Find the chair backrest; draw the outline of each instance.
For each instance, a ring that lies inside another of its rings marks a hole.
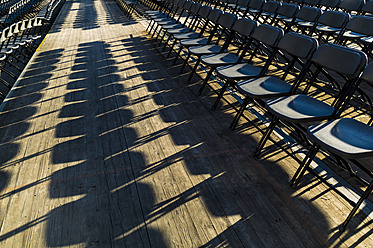
[[[262,10],[266,12],[273,13],[275,13],[281,4],[280,2],[276,1],[267,1],[267,3],[266,1],[262,7]]]
[[[194,15],[196,15],[201,7],[201,4],[199,3],[193,3],[191,7],[190,8],[190,12]]]
[[[346,28],[346,29],[357,33],[368,35],[373,35],[373,17],[365,16],[355,16],[347,23]]]
[[[237,16],[231,13],[226,12],[222,14],[218,20],[217,23],[223,27],[226,28],[231,29],[233,25],[237,19]]]
[[[304,6],[297,12],[296,16],[297,18],[305,21],[314,22],[318,19],[322,12],[319,8]]]
[[[328,9],[334,9],[338,7],[340,3],[340,0],[321,0],[320,3],[320,7],[326,7]]]
[[[367,14],[373,14],[373,1],[369,1],[367,2],[365,3],[367,4],[364,4],[361,10],[363,14],[369,13]]]
[[[279,7],[277,11],[277,14],[288,17],[292,17],[296,15],[296,14],[299,10],[299,6],[298,6],[294,4],[283,3],[282,6]]]
[[[310,59],[313,54],[316,50],[318,46],[318,41],[314,38],[308,36],[293,32],[289,32],[283,36],[279,42],[277,47],[281,50],[286,52],[289,54],[298,58],[305,59]]]
[[[249,8],[256,9],[261,9],[265,1],[263,0],[251,0],[248,6]]]
[[[342,46],[334,44],[323,44],[317,49],[312,58],[313,63],[329,69],[347,76],[358,77],[365,66],[367,62],[367,58],[366,54],[360,51]]]
[[[193,2],[189,0],[186,0],[182,6],[183,10],[190,10],[193,4]]]
[[[238,0],[237,5],[243,7],[248,7],[248,6],[250,2],[250,0]]]
[[[326,11],[319,17],[318,22],[320,24],[321,24],[337,28],[343,28],[349,20],[350,19],[350,15],[347,13],[336,11]]]
[[[355,11],[360,11],[362,7],[365,3],[365,0],[341,0],[341,1],[338,7],[343,10],[348,12]]]
[[[258,26],[258,24],[256,21],[246,18],[241,18],[243,19],[239,19],[233,26],[232,29],[240,34],[245,35],[243,36],[249,37],[252,33]]]
[[[198,12],[199,13],[197,14],[203,18],[207,18],[209,15],[212,9],[210,6],[205,5],[201,7]]]
[[[310,6],[315,6],[319,5],[320,1],[321,0],[304,0],[303,4]]]
[[[181,7],[183,7],[184,10],[189,10],[192,6],[193,2],[189,0],[188,0],[184,1],[184,2]]]
[[[269,25],[265,24],[262,24],[256,29],[252,35],[252,38],[266,45],[273,47],[275,47],[284,34],[284,33],[283,29]]]
[[[211,22],[216,23],[219,18],[222,14],[223,12],[221,10],[217,9],[213,9],[213,11],[212,9],[208,16],[208,18]]]

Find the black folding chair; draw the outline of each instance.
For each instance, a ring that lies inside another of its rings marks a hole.
[[[291,181],[291,186],[296,187],[299,183],[305,172],[309,168],[311,163],[319,150],[322,149],[327,151],[335,156],[347,159],[352,163],[354,163],[360,169],[370,176],[371,180],[364,192],[340,227],[340,231],[344,231],[346,227],[363,202],[371,193],[373,189],[373,172],[361,163],[358,162],[359,158],[373,157],[373,127],[368,124],[363,123],[357,120],[348,118],[334,120],[311,126],[308,129],[307,136],[313,143],[312,147],[303,160]],[[370,63],[365,69],[360,79],[357,80],[355,87],[358,87],[362,82],[367,83],[373,86],[373,63]]]

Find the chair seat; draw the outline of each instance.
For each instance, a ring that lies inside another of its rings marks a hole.
[[[193,39],[198,38],[199,34],[194,32],[189,32],[187,33],[176,34],[172,37],[174,37],[174,39],[178,40],[189,39]]]
[[[0,61],[4,61],[7,57],[7,55],[5,54],[0,54]]]
[[[236,80],[253,78],[254,77],[258,77],[261,71],[261,68],[252,65],[250,64],[244,63],[242,64],[230,65],[218,67],[216,70],[219,76],[223,77],[227,79]]]
[[[162,18],[158,18],[154,19],[155,22],[160,23],[171,23],[169,24],[173,23],[177,23],[176,22],[174,19],[165,17],[160,17]]]
[[[215,67],[232,64],[237,63],[238,59],[239,59],[236,55],[229,53],[221,53],[219,54],[205,55],[201,57],[201,61],[205,64],[211,67]]]
[[[194,55],[197,56],[201,56],[205,55],[212,54],[220,53],[222,48],[223,47],[221,47],[217,45],[206,45],[202,46],[197,46],[189,48],[189,52]]]
[[[160,13],[156,14],[152,14],[148,15],[150,17],[148,18],[155,19],[161,19],[159,18],[167,19],[165,18],[170,19],[172,18],[168,17],[167,16],[167,15]]]
[[[297,25],[304,27],[313,27],[315,23],[311,22],[301,21],[296,23],[299,24]]]
[[[13,49],[9,48],[2,48],[1,50],[0,48],[0,53],[3,54],[11,54],[13,51]]]
[[[187,33],[191,31],[191,29],[187,28],[183,27],[185,28],[182,28],[170,29],[166,31],[170,34],[174,34]]]
[[[174,29],[183,28],[185,27],[181,24],[177,23],[173,24],[169,24],[165,25],[160,24],[162,27],[162,29],[167,29],[165,30],[170,29]]]
[[[239,91],[249,96],[249,97],[258,99],[259,98],[280,97],[289,94],[291,89],[291,85],[277,77],[269,76],[257,78],[237,82],[237,87]]]
[[[287,19],[291,19],[287,16],[281,15],[277,15],[276,19],[281,19],[282,20]]]
[[[308,128],[308,133],[311,139],[325,147],[333,153],[348,158],[355,158],[373,156],[373,127],[353,119],[345,118],[314,125]]]
[[[317,26],[316,29],[317,30],[321,32],[328,33],[335,33],[341,30],[340,28],[335,28],[330,26],[320,25],[321,26]]]
[[[365,43],[372,43],[373,41],[373,36],[370,36],[366,37],[361,37],[363,38],[359,39]]]
[[[261,16],[273,16],[276,14],[274,13],[267,12],[263,12],[262,11]]]
[[[353,39],[360,38],[368,36],[366,35],[350,31],[347,31],[343,33],[343,37],[351,39]]]
[[[149,10],[144,12],[147,14],[154,14],[163,13],[158,10]]]
[[[182,40],[181,39],[180,44],[187,47],[189,46],[193,46],[206,45],[208,41],[208,39],[206,38],[198,38],[194,39],[190,39]]]
[[[301,95],[295,95],[273,99],[266,102],[267,109],[272,113],[278,116],[282,119],[291,122],[296,123],[316,121],[324,120],[333,114],[334,108],[327,104],[309,96],[300,94]]]
[[[293,18],[286,18],[282,19],[282,20],[287,23],[291,23],[293,20]],[[299,21],[301,21],[300,19]],[[296,19],[296,21],[297,21],[297,20]]]

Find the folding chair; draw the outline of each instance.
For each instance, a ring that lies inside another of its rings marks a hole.
[[[294,18],[283,19],[282,21],[285,23],[285,33],[289,32],[290,31],[299,32],[305,34],[306,34],[306,30],[313,27],[317,21],[320,16],[322,12],[320,9],[313,7],[304,6],[299,10]]]
[[[246,18],[242,18],[237,21],[231,29],[242,39],[237,50],[237,54],[223,52],[215,54],[209,55],[205,55],[201,56],[201,62],[210,68],[204,81],[199,91],[200,96],[202,92],[213,72],[216,68],[220,66],[241,63],[243,60],[245,55],[250,47],[251,43],[251,39],[250,37],[253,31],[257,28],[258,24],[257,22]]]
[[[223,13],[222,11],[218,9],[214,9],[209,12],[207,19],[200,33],[197,38],[192,38],[188,36],[188,37],[184,38],[182,34],[180,35],[175,35],[174,38],[178,40],[179,40],[179,49],[174,60],[174,65],[180,55],[183,48],[187,49],[192,46],[196,46],[201,45],[210,44],[215,35],[219,28],[219,24],[217,22],[222,14]],[[201,36],[205,33],[209,32],[208,38]]]
[[[336,44],[340,44],[346,46],[352,46],[356,47],[357,46],[361,48],[365,52],[372,57],[371,50],[372,50],[373,22],[373,17],[365,16],[354,16],[347,24],[345,28],[339,33],[335,41]]]
[[[310,14],[312,9],[312,11],[314,16],[311,18],[307,20],[308,19],[305,19],[301,21],[295,21],[292,26],[292,29],[295,29],[304,34],[306,34],[311,35],[311,34],[315,27],[318,21],[318,20],[322,14],[323,13],[321,9],[314,7],[310,7]],[[305,6],[301,8],[305,8],[307,6]]]
[[[341,1],[338,7],[338,10],[348,13],[352,14],[356,14],[360,12],[361,10],[361,9],[365,3],[365,0],[341,0]]]
[[[321,0],[319,6],[322,10],[326,11],[335,10],[338,8],[340,1],[341,0]]]
[[[254,18],[257,14],[261,12],[262,6],[264,5],[265,1],[263,0],[250,0],[248,7],[245,9],[246,8],[241,8],[241,10],[244,10],[243,17],[249,17]]]
[[[373,128],[371,125],[363,123],[358,120],[347,118],[330,121],[315,125],[309,127],[307,133],[308,138],[313,142],[312,148],[311,148],[302,162],[291,180],[291,184],[294,188],[298,185],[306,170],[309,169],[311,163],[319,150],[322,149],[327,151],[335,156],[347,159],[356,165],[360,169],[370,176],[371,180],[360,198],[354,206],[350,213],[340,227],[340,231],[343,232],[348,224],[363,202],[371,193],[373,189],[373,174],[371,170],[357,161],[357,159],[369,157],[373,157]],[[360,79],[356,83],[355,87],[358,87],[362,82],[367,83],[373,86],[373,63],[370,63],[365,69]]]
[[[254,32],[251,37],[253,41],[254,48],[251,52],[249,60],[245,63],[240,63],[231,65],[221,66],[216,68],[217,76],[225,81],[225,82],[211,110],[215,110],[229,85],[234,86],[237,81],[247,79],[262,77],[265,75],[270,64],[274,58],[276,54],[277,47],[278,42],[283,35],[283,30],[280,28],[264,24],[257,28]],[[251,63],[254,57],[259,55],[268,54],[268,56],[265,60],[263,66],[261,67],[256,66]]]
[[[326,43],[328,43],[330,39],[330,37],[334,37],[337,32],[341,32],[343,30],[350,19],[350,15],[346,13],[337,11],[327,11],[322,14],[318,20],[317,24],[314,29],[311,33],[310,35],[316,35],[319,41]]]
[[[215,28],[216,32],[219,28],[218,37],[214,42],[212,36],[209,37],[209,39],[195,39],[183,40],[179,43],[184,47],[188,47],[188,54],[181,69],[182,72],[184,67],[187,63],[190,57],[193,56],[197,57],[197,60],[191,72],[187,82],[189,82],[193,76],[200,62],[200,58],[202,55],[218,53],[225,50],[227,48],[233,37],[233,32],[230,30],[237,19],[236,15],[229,13],[223,13],[217,21]],[[223,45],[219,47],[219,43],[221,40],[225,40]],[[224,34],[227,34],[227,36],[223,37]]]
[[[268,23],[271,25],[278,26],[282,28],[284,28],[284,26],[279,25],[280,21],[286,19],[293,19],[299,10],[300,9],[298,5],[293,4],[283,3],[277,10],[275,14],[271,17],[272,19],[273,20]]]
[[[268,1],[264,3],[260,11],[254,16],[254,20],[258,21],[260,23],[266,23],[268,19],[274,15],[279,7],[283,4],[282,3],[275,1]]]

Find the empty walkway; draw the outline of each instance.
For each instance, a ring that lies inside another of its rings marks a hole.
[[[367,247],[373,245],[371,219],[361,213],[354,217],[345,233],[340,234],[337,229],[352,208],[349,204],[316,178],[309,184],[300,186],[296,192],[286,184],[299,164],[284,152],[266,155],[265,160],[254,159],[251,154],[260,136],[257,130],[248,123],[235,132],[229,130],[229,124],[233,117],[232,108],[224,104],[216,113],[209,110],[214,98],[196,96],[199,83],[188,85],[184,84],[188,74],[178,75],[180,65],[172,66],[156,48],[155,43],[146,36],[144,19],[126,19],[113,0],[67,0],[54,26],[39,49],[0,115],[0,247],[203,247]]]

